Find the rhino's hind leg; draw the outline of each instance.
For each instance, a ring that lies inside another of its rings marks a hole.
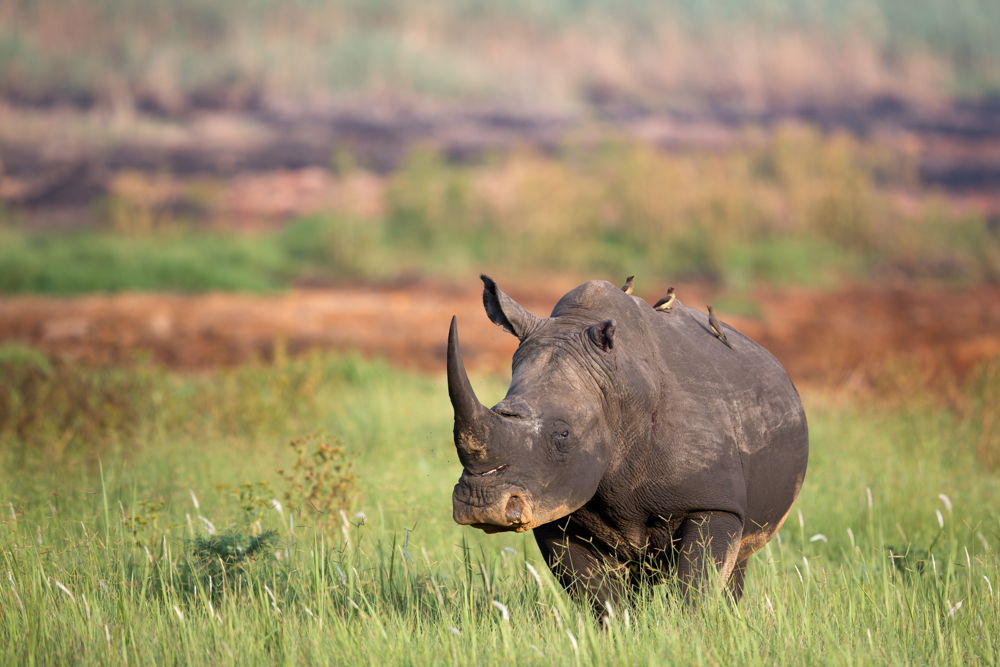
[[[743,595],[745,576],[747,564],[747,560],[745,559],[736,564],[730,577],[728,584],[728,589],[732,598],[734,603],[738,603]]]
[[[729,582],[732,575],[737,575],[740,595],[742,591],[743,570],[737,561],[742,533],[742,519],[728,512],[699,512],[686,518],[680,529],[680,542],[678,546],[678,578],[684,588],[685,594],[703,589],[713,579],[722,583]]]
[[[535,538],[541,552],[551,570],[570,594],[586,599],[593,607],[596,615],[603,621],[611,614],[615,613],[626,592],[625,576],[626,566],[600,548],[590,536],[573,531],[568,521],[557,521],[534,529]]]

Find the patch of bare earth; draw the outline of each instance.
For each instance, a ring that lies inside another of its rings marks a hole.
[[[51,353],[89,363],[108,364],[127,362],[141,352],[168,366],[191,370],[269,358],[279,344],[293,354],[316,348],[349,351],[386,358],[401,366],[436,372],[443,370],[447,327],[452,314],[458,314],[464,354],[471,368],[501,372],[507,369],[517,341],[490,323],[483,314],[478,281],[463,287],[421,284],[386,288],[363,286],[297,291],[276,295],[215,294],[189,295],[134,293],[70,298],[0,297],[0,341],[29,343]],[[837,386],[864,379],[890,360],[963,375],[979,363],[1000,356],[1000,287],[981,287],[965,290],[891,290],[857,287],[827,294],[795,289],[761,289],[754,296],[762,316],[747,319],[720,313],[721,318],[763,344],[783,363],[798,383]],[[509,288],[512,295],[537,314],[547,314],[561,293],[574,285],[550,281],[546,292]],[[712,292],[702,286],[679,287],[678,293],[687,304],[697,307],[711,300]]]

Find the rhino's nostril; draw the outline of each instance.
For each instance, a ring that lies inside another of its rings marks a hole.
[[[518,496],[515,495],[510,497],[506,505],[505,512],[505,518],[509,524],[518,524],[523,523],[522,518],[525,508],[523,500]]]

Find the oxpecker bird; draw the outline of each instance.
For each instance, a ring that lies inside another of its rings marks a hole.
[[[709,325],[713,334],[717,337],[728,347],[732,349],[731,345],[728,341],[726,336],[719,322],[715,317],[711,305],[707,305],[708,311]]]
[[[621,288],[623,292],[627,295],[633,295],[633,288],[634,274],[627,277],[625,284]]]
[[[665,296],[654,304],[653,308],[658,311],[670,311],[676,299],[675,289],[672,285],[668,290]]]

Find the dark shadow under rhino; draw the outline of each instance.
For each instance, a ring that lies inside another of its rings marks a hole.
[[[602,613],[633,586],[674,575],[690,590],[719,575],[740,598],[747,559],[774,535],[787,515],[804,479],[808,452],[807,423],[797,391],[780,363],[758,344],[724,324],[730,347],[710,333],[706,315],[677,301],[671,310],[660,312],[608,282],[591,280],[561,298],[548,318],[533,316],[483,275],[485,311],[491,320],[521,340],[512,365],[512,381],[505,399],[489,409],[476,399],[462,362],[454,317],[448,345],[448,386],[455,414],[454,438],[463,470],[453,494],[454,521],[490,532],[531,529],[548,564],[567,590],[589,597]]]

